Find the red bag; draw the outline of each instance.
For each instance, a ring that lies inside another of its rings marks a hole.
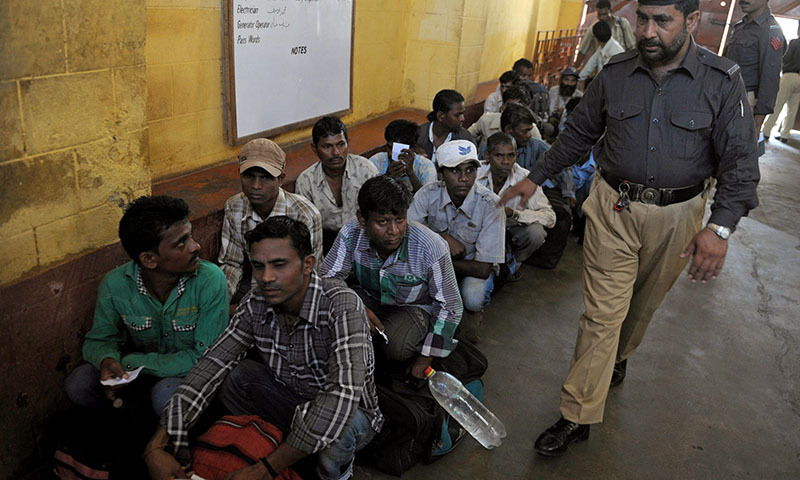
[[[222,480],[226,474],[252,465],[275,450],[282,441],[282,433],[278,428],[257,416],[233,416],[229,415],[221,418],[206,432],[197,438],[192,447],[192,471],[207,480]],[[283,480],[303,480],[298,474],[290,468],[281,473],[277,478]]]

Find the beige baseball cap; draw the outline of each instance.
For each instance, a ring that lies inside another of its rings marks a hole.
[[[436,151],[436,159],[439,166],[450,168],[455,167],[467,161],[472,161],[479,163],[476,146],[471,142],[467,140],[455,140],[442,144]]]
[[[258,167],[262,168],[275,177],[279,177],[284,171],[286,159],[285,152],[274,142],[268,139],[259,138],[250,141],[241,149],[239,156],[239,170],[240,174],[253,167]]]

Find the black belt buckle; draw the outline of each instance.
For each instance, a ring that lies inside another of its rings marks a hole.
[[[661,193],[658,189],[648,187],[643,189],[640,194],[639,199],[642,203],[647,204],[655,205],[659,204]]]

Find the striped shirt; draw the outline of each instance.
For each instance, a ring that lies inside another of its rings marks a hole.
[[[285,441],[291,446],[308,453],[320,451],[338,439],[348,426],[358,407],[365,413],[374,431],[380,431],[384,418],[379,410],[374,378],[374,358],[364,306],[359,297],[341,281],[321,278],[312,272],[297,324],[289,332],[280,320],[279,315],[256,290],[250,291],[238,306],[229,326],[190,371],[165,408],[160,421],[169,434],[175,453],[183,458],[188,444],[188,431],[208,405],[227,376],[254,346],[261,360],[274,374],[277,381],[307,401],[296,408],[290,432]]]
[[[221,234],[221,245],[218,262],[226,277],[229,295],[233,300],[242,279],[245,259],[246,242],[244,236],[265,220],[257,213],[243,192],[228,198],[225,204],[223,224]],[[275,204],[267,218],[284,215],[304,223],[310,231],[312,248],[318,264],[322,261],[322,221],[320,213],[312,203],[302,196],[287,192],[280,188]],[[255,279],[251,278],[249,286],[245,284],[242,289],[246,292],[256,285]]]
[[[420,224],[413,222],[408,223],[405,236],[399,248],[384,261],[379,257],[367,234],[354,218],[342,228],[323,265],[321,276],[345,279],[353,269],[359,283],[364,290],[383,305],[405,306],[412,305],[423,309],[431,315],[431,325],[420,352],[424,356],[446,357],[454,349],[457,341],[452,338],[462,316],[463,306],[447,244],[441,237]]]

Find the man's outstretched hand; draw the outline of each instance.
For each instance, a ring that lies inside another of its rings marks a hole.
[[[515,197],[519,196],[521,197],[519,205],[525,205],[528,199],[535,193],[538,186],[529,179],[527,177],[504,192],[501,196],[497,206],[502,207]]]
[[[710,279],[715,279],[719,274],[723,266],[728,246],[728,242],[720,238],[712,231],[707,228],[703,228],[692,240],[686,249],[681,255],[681,258],[686,258],[693,254],[693,258],[688,272],[688,276],[694,284],[699,280],[704,284]]]

